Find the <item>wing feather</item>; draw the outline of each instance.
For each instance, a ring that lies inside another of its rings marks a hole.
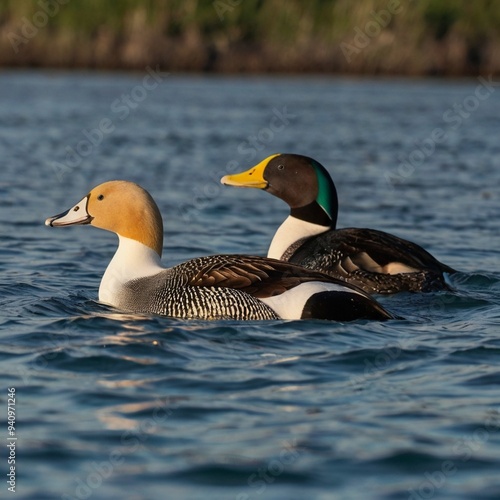
[[[255,297],[262,298],[278,295],[303,283],[313,281],[329,282],[347,286],[344,282],[322,273],[306,269],[297,265],[269,258],[238,255],[218,255],[194,259],[171,269],[174,271],[183,273],[190,272],[186,284],[191,286],[204,287],[223,287],[239,289]]]
[[[441,263],[419,245],[384,232],[371,229],[353,228],[347,228],[329,231],[309,240],[300,247],[290,259],[291,262],[302,263],[310,259],[320,258],[324,260],[329,258],[332,266],[336,264],[348,272],[352,272],[357,269],[368,272],[387,274],[395,274],[395,270],[401,272],[407,272],[430,271],[438,273],[445,272],[454,272],[453,269]]]

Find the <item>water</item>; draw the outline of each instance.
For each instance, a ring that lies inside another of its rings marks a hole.
[[[7,443],[7,387],[16,388],[17,498],[42,500],[63,498],[184,499],[491,499],[500,497],[500,420],[498,392],[500,381],[500,297],[499,250],[500,148],[498,140],[500,101],[498,87],[480,89],[481,100],[474,96],[480,81],[380,81],[318,78],[214,78],[161,75],[143,81],[146,75],[4,72],[0,74],[1,229],[0,264],[2,447]],[[271,237],[288,212],[281,201],[256,190],[239,190],[218,185],[219,176],[247,168],[267,155],[282,151],[312,155],[331,170],[340,198],[339,226],[377,227],[416,241],[461,273],[453,277],[454,293],[382,297],[385,306],[406,319],[384,323],[272,322],[203,322],[130,315],[113,310],[96,302],[98,283],[117,243],[114,235],[89,227],[54,229],[43,226],[44,219],[73,205],[98,183],[117,178],[137,181],[153,194],[164,216],[166,230],[164,260],[169,265],[200,255],[231,252],[264,254]],[[1,470],[5,480],[8,460],[3,452]],[[2,480],[1,497],[8,497],[7,483]]]

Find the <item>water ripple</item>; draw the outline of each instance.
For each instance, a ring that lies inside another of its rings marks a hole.
[[[335,80],[327,78],[207,78],[170,76],[121,121],[109,106],[142,82],[142,75],[7,73],[0,76],[3,104],[0,110],[0,149],[2,153],[0,271],[0,357],[5,387],[16,387],[19,424],[19,493],[22,499],[87,498],[291,499],[370,498],[498,499],[499,495],[500,415],[498,406],[500,297],[498,210],[500,172],[497,138],[490,130],[500,114],[500,96],[495,93],[455,130],[443,121],[443,113],[474,92],[477,82]],[[223,188],[218,181],[222,174],[242,170],[275,151],[293,151],[314,156],[329,168],[339,189],[339,227],[375,227],[415,241],[460,272],[450,277],[451,291],[420,295],[402,294],[378,299],[401,318],[382,323],[362,321],[345,324],[320,321],[189,321],[123,313],[97,302],[98,284],[117,242],[113,235],[90,227],[57,229],[44,227],[43,219],[69,207],[98,182],[122,177],[143,184],[158,201],[165,223],[164,261],[169,265],[212,252],[265,254],[273,233],[288,213],[282,202],[259,191]],[[60,179],[53,168],[103,117],[113,118],[116,130]],[[438,127],[447,127],[448,139],[405,177],[398,167]],[[274,112],[285,108],[293,116],[282,130],[266,132]]]

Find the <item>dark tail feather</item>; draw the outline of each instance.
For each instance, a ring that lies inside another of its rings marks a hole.
[[[321,319],[339,321],[351,321],[360,319],[381,320],[394,319],[395,317],[374,300],[359,294],[349,292],[327,291],[314,294],[310,297],[306,303],[302,315],[302,319]]]

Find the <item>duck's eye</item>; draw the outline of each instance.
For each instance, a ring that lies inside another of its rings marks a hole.
[[[104,199],[104,195],[103,194],[99,194],[101,195],[98,195],[97,199],[100,201]]]
[[[285,168],[283,164],[279,164],[277,168],[279,169],[277,170],[284,170],[284,168]]]

